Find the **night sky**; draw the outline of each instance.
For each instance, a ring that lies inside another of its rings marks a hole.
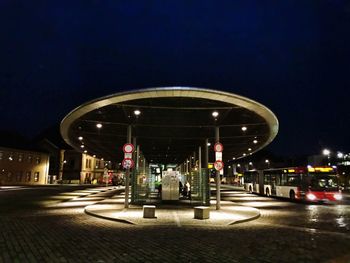
[[[0,5],[0,130],[18,131],[26,136],[34,137],[45,129],[60,122],[67,113],[81,104],[95,98],[125,90],[165,86],[188,86],[224,90],[251,98],[270,108],[278,117],[280,124],[279,134],[269,147],[274,152],[286,155],[303,154],[318,154],[325,146],[333,150],[350,152],[350,1],[323,0],[307,1],[222,1],[163,0],[159,1],[96,1],[29,1],[1,0]]]

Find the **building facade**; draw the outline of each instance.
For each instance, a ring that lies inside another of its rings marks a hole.
[[[48,182],[49,160],[49,155],[43,152],[31,151],[13,148],[0,147],[0,185],[24,185],[47,184]]]
[[[65,183],[88,184],[100,184],[105,182],[104,175],[106,169],[112,168],[109,166],[109,162],[106,162],[102,159],[100,159],[85,153],[80,153],[74,150],[65,150],[64,152],[62,170],[62,182]]]

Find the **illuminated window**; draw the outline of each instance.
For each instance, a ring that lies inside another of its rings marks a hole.
[[[18,157],[18,162],[22,162],[23,160],[23,154],[19,154]]]
[[[39,180],[39,172],[35,172],[34,175],[34,182],[38,182]]]
[[[40,164],[41,160],[41,158],[40,157],[36,157],[36,164]]]

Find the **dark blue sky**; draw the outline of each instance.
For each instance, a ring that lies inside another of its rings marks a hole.
[[[288,154],[305,153],[319,153],[324,146],[333,150],[350,151],[350,90],[350,2],[333,0],[297,1],[205,1],[178,0],[174,1],[87,1],[27,1],[1,0],[0,5],[0,129],[15,130],[32,137],[44,129],[60,121],[70,110],[91,99],[124,90],[161,86],[191,86],[224,90],[251,98],[269,107],[277,116],[280,122],[280,133],[269,148],[278,153]]]

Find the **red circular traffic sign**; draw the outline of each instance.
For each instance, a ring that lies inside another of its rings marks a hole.
[[[123,152],[126,153],[132,153],[134,150],[134,145],[129,143],[125,143],[127,144],[124,144],[123,148]]]
[[[218,160],[214,162],[214,168],[219,171],[223,169],[224,167],[224,163],[222,161]]]
[[[122,162],[122,164],[123,168],[128,169],[132,168],[134,167],[134,163],[133,159],[129,158],[124,158]]]
[[[223,150],[223,145],[219,142],[217,142],[214,146],[214,151],[217,152],[222,152]]]

